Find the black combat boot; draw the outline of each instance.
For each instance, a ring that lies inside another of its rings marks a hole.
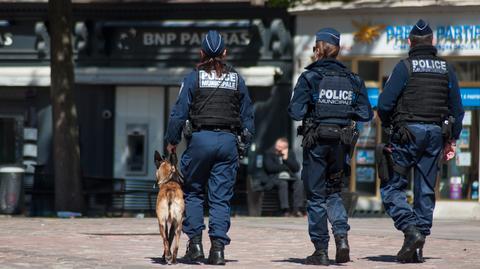
[[[182,258],[187,262],[198,262],[204,259],[205,258],[203,250],[202,239],[202,238],[201,234],[191,238],[188,243],[186,253],[184,257]]]
[[[316,249],[314,253],[306,258],[305,264],[310,265],[322,265],[327,266],[331,263],[329,263],[328,253],[327,249]]]
[[[424,258],[423,257],[423,247],[419,248],[417,248],[416,251],[415,251],[411,262],[414,263],[421,263],[425,262]]]
[[[404,241],[403,245],[401,249],[398,253],[397,256],[397,260],[401,262],[412,262],[414,255],[415,254],[417,249],[422,247],[425,241],[425,237],[421,234],[415,226],[408,226],[404,231]]]
[[[336,255],[335,259],[336,263],[345,263],[350,261],[349,252],[349,246],[348,241],[347,234],[343,234],[345,235],[335,235],[336,251]]]
[[[224,244],[220,239],[216,238],[211,238],[211,246],[207,263],[213,265],[225,265],[224,250]]]

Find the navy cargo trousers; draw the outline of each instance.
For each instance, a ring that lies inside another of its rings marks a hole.
[[[414,170],[414,199],[413,208],[408,204],[405,190],[408,185],[408,181],[407,177],[398,173],[394,172],[393,177],[386,182],[382,182],[381,187],[381,194],[386,213],[393,219],[395,227],[399,230],[403,231],[410,225],[416,226],[422,234],[429,235],[432,225],[433,213],[435,205],[435,188],[438,169],[438,163],[444,141],[442,135],[440,126],[433,124],[409,124],[408,128],[415,138],[412,142],[406,144],[392,143],[393,148],[392,157],[396,164],[403,167],[412,167]]]
[[[345,167],[346,150],[345,146],[338,143],[334,144],[320,143],[310,149],[304,149],[303,156],[303,161],[302,178],[305,187],[307,199],[307,208],[309,232],[310,238],[316,249],[328,249],[329,236],[327,220],[330,221],[334,235],[342,235],[346,234],[350,228],[348,224],[348,217],[339,192],[328,195],[326,190],[327,184],[327,178],[332,174],[344,171]]]
[[[205,228],[204,219],[204,199],[205,187],[208,187],[209,219],[209,237],[221,239],[225,245],[229,244],[230,239],[227,235],[230,225],[230,200],[233,195],[233,189],[236,178],[238,166],[238,154],[235,135],[229,132],[215,131],[200,131],[194,132],[186,150],[182,156],[181,163],[181,170],[184,177],[185,217],[183,225],[183,232],[190,238],[200,235]]]

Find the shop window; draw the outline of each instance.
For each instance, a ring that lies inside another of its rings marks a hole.
[[[143,125],[129,124],[127,127],[127,164],[126,175],[147,175],[147,141],[148,137],[147,136],[148,132],[147,125]]]
[[[358,61],[358,73],[361,78],[365,81],[378,81],[379,79],[379,61]]]
[[[456,72],[457,77],[458,81],[466,82],[479,81],[480,81],[480,61],[454,61],[454,60],[449,63],[453,65],[453,66]]]
[[[375,158],[376,136],[376,124],[373,122],[359,123],[358,126],[360,132],[360,136],[357,145],[355,160],[356,161],[355,176],[356,190],[360,195],[375,196],[376,192],[376,179]]]
[[[478,165],[479,161],[479,134],[480,110],[466,110],[465,116],[463,122],[463,128],[459,140],[457,140],[457,153],[454,159],[446,163],[442,164],[440,176],[439,189],[441,199],[456,200],[474,200],[478,201],[479,197],[479,183],[478,181],[479,169]]]
[[[16,159],[16,128],[15,123],[16,123],[14,118],[0,118],[0,164],[15,163]]]

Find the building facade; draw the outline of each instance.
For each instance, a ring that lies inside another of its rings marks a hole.
[[[148,195],[140,193],[151,191],[154,180],[153,152],[164,149],[164,135],[169,113],[176,100],[183,77],[194,68],[199,59],[199,50],[203,36],[210,29],[218,30],[225,36],[228,53],[227,59],[245,79],[255,105],[257,131],[255,144],[258,151],[269,147],[278,136],[287,136],[291,127],[289,121],[273,121],[278,117],[288,118],[285,108],[291,91],[291,67],[293,43],[290,32],[293,26],[291,16],[283,9],[252,5],[249,1],[223,1],[208,4],[201,1],[177,4],[148,1],[121,2],[113,4],[106,1],[80,1],[73,4],[74,25],[75,83],[75,98],[79,118],[82,171],[84,177],[122,179],[126,191],[138,191],[138,194],[128,194],[121,200],[127,210],[144,210],[149,208]],[[52,157],[52,122],[49,95],[50,80],[47,5],[44,0],[31,3],[0,3],[0,80],[0,164],[15,163],[27,163],[30,174],[41,169],[47,178],[33,182],[33,177],[29,177],[27,187],[53,188],[52,165],[54,161]],[[246,184],[246,164],[241,169],[238,184]]]
[[[479,189],[479,144],[480,122],[480,22],[478,18],[480,5],[473,1],[444,1],[441,5],[433,1],[400,1],[396,3],[385,4],[380,1],[354,1],[348,4],[342,4],[335,2],[320,5],[298,6],[290,10],[296,18],[294,61],[294,82],[311,59],[311,48],[314,44],[314,32],[323,27],[335,27],[341,34],[341,44],[340,60],[365,80],[372,107],[376,106],[382,88],[394,66],[402,59],[407,57],[409,46],[407,41],[410,30],[417,20],[421,18],[427,21],[433,29],[434,39],[439,55],[447,60],[455,68],[461,88],[462,101],[466,111],[461,137],[457,142],[458,150],[455,160],[441,165],[437,186],[437,196],[439,201],[435,212],[436,216],[480,218]],[[374,150],[375,145],[384,141],[379,120],[376,115],[372,122],[360,125],[361,134],[353,159],[350,189],[362,195],[356,210],[381,211],[379,188],[380,182],[376,174]],[[410,190],[410,197],[414,193]]]

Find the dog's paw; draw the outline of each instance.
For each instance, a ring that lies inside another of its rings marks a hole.
[[[170,263],[171,265],[173,260],[174,260],[172,256],[170,255],[166,256],[165,255],[165,259],[166,263],[170,265]]]

